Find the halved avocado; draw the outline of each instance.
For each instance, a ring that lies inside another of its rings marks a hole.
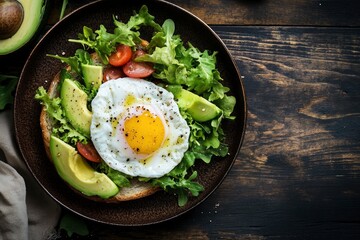
[[[0,55],[4,55],[8,54],[17,50],[23,46],[30,41],[37,31],[42,22],[45,11],[45,9],[47,2],[46,0],[18,0],[18,1],[22,7],[23,11],[23,19],[20,26],[16,32],[11,36],[5,39],[0,39]]]
[[[118,193],[119,189],[116,185],[108,176],[103,173],[96,172],[87,162],[73,147],[64,142],[58,138],[52,135],[50,139],[50,151],[53,162],[58,173],[62,179],[75,189],[88,196],[98,196],[105,199],[113,196]]]
[[[64,110],[66,116],[70,122],[73,127],[78,131],[88,137],[90,136],[90,128],[92,116],[92,112],[87,108],[87,94],[81,89],[77,85],[73,80],[69,79],[65,79],[61,86],[60,92],[61,100],[61,104]]]

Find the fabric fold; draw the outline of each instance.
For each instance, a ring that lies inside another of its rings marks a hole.
[[[46,239],[49,234],[53,231],[58,222],[62,208],[43,190],[29,171],[18,150],[15,138],[13,119],[13,110],[7,110],[0,113],[0,147],[4,153],[2,158],[6,158],[6,162],[2,159],[0,174],[0,213],[0,222],[2,223],[0,235],[3,239]],[[12,232],[15,227],[16,231]],[[8,235],[3,235],[5,233]]]

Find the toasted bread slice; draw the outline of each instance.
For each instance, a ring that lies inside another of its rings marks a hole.
[[[115,203],[125,201],[133,200],[145,197],[151,195],[160,190],[161,188],[155,187],[148,183],[137,181],[139,180],[133,179],[135,180],[131,180],[131,187],[125,187],[121,188],[117,195],[107,199],[104,199],[97,196],[85,196],[80,192],[72,188],[76,192],[89,199],[96,201],[110,203]],[[40,118],[40,125],[42,132],[43,141],[45,148],[46,153],[49,159],[52,161],[50,151],[50,136],[52,132],[53,122],[51,118],[48,114],[45,107],[42,107]],[[48,92],[50,98],[53,98],[59,96],[58,86],[60,82],[60,71],[54,78],[49,87]]]

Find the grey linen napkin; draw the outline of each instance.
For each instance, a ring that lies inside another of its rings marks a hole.
[[[13,121],[13,110],[0,111],[0,205],[0,240],[5,240],[34,239],[38,240],[45,239],[49,236],[58,222],[60,216],[61,208],[54,200],[49,197],[32,176],[18,151],[15,137]]]

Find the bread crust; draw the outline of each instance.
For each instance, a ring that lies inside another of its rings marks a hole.
[[[124,187],[120,189],[118,193],[114,196],[106,199],[96,196],[87,196],[72,187],[68,183],[67,185],[77,193],[84,197],[95,201],[107,203],[119,203],[125,201],[135,200],[151,195],[160,190],[160,188],[152,186],[150,183],[141,182],[135,179],[131,179],[131,187]],[[53,122],[51,118],[48,114],[44,105],[41,110],[40,117],[40,125],[42,133],[43,142],[47,156],[52,163],[53,161],[50,152],[50,137],[52,132]],[[60,72],[55,75],[48,89],[48,94],[50,98],[58,97],[59,95],[58,86],[60,82]]]

